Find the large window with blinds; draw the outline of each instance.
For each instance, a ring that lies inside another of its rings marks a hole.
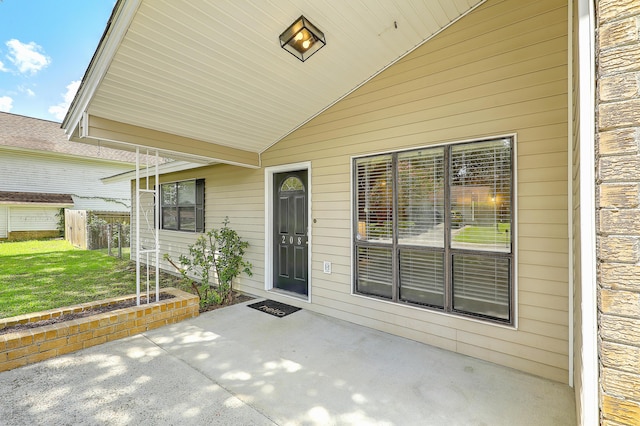
[[[359,294],[504,323],[513,324],[513,138],[499,138],[362,157],[353,159],[354,187],[354,291]]]

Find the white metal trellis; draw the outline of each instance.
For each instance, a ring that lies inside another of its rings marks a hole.
[[[155,149],[155,157],[154,170],[155,174],[154,187],[150,188],[150,167],[149,162],[150,158],[149,151],[146,151],[145,162],[145,188],[140,188],[140,150],[138,146],[136,149],[136,192],[135,207],[136,229],[135,233],[136,241],[135,249],[136,257],[136,303],[140,306],[140,284],[141,276],[140,271],[141,255],[146,255],[146,297],[147,303],[150,303],[150,255],[155,254],[155,301],[159,301],[159,255],[160,251],[159,246],[160,211],[159,182],[159,158],[158,151]],[[145,241],[146,247],[142,244],[141,223],[141,195],[146,194],[153,196],[153,203],[154,219],[152,223],[149,218],[147,209],[144,213],[146,235],[151,234],[154,239]]]

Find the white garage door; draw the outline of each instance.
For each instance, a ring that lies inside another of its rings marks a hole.
[[[11,231],[41,231],[56,230],[58,221],[57,214],[59,210],[58,208],[35,207],[12,207],[10,211],[10,217]]]

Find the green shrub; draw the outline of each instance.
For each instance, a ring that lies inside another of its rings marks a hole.
[[[188,254],[181,254],[176,265],[169,255],[165,253],[164,258],[172,264],[189,283],[196,292],[200,298],[200,304],[202,308],[211,305],[230,303],[233,289],[233,280],[243,272],[249,276],[252,276],[252,264],[242,259],[249,244],[241,239],[235,230],[229,227],[229,220],[226,216],[220,229],[213,229],[198,238],[195,243],[188,247]],[[209,282],[212,276],[217,277],[217,286]]]

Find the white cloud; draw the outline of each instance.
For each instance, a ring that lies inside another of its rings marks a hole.
[[[2,61],[0,61],[0,72],[7,72],[9,71],[4,65]]]
[[[29,97],[33,97],[35,96],[35,92],[31,89],[22,85],[18,87],[19,92],[24,93],[26,93]]]
[[[48,112],[54,116],[57,120],[63,120],[70,105],[73,100],[81,82],[79,81],[73,81],[68,85],[66,87],[67,91],[64,95],[64,101],[56,105],[49,107]]]
[[[7,57],[17,68],[22,73],[29,73],[34,74],[47,66],[51,63],[51,58],[45,55],[42,47],[33,42],[27,43],[23,43],[16,39],[11,39],[5,43],[9,49],[9,53]]]
[[[0,98],[0,111],[5,112],[10,112],[13,106],[13,100],[11,97],[7,96],[3,96],[1,97]]]

